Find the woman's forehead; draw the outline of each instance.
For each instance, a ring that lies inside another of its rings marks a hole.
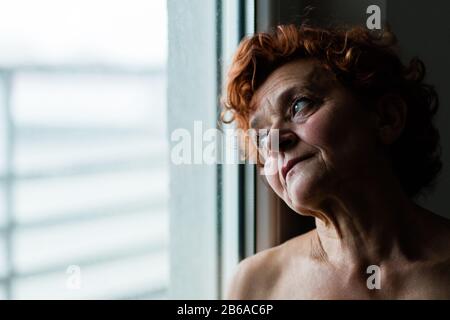
[[[314,73],[318,72],[322,69],[316,60],[310,59],[300,59],[284,64],[276,69],[266,78],[255,92],[255,97],[266,94],[272,90],[276,89],[280,86],[287,86],[285,85],[292,82],[301,83],[305,83],[310,81]]]

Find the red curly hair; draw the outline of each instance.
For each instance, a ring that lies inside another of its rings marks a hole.
[[[347,29],[329,29],[303,25],[282,25],[268,33],[260,33],[247,37],[241,42],[233,59],[228,75],[225,94],[222,100],[223,108],[221,120],[226,123],[236,121],[238,129],[249,130],[249,118],[256,107],[249,104],[254,93],[273,71],[282,65],[293,60],[304,58],[314,58],[325,68],[331,71],[341,83],[352,91],[358,98],[375,100],[387,93],[393,93],[402,97],[408,106],[408,112],[405,129],[400,137],[389,149],[394,169],[404,189],[409,196],[414,197],[426,188],[431,186],[441,168],[439,134],[432,121],[438,107],[438,97],[433,87],[424,83],[425,69],[423,62],[415,57],[407,66],[403,65],[395,50],[397,42],[393,33],[388,30],[374,32],[362,27],[355,27]]]

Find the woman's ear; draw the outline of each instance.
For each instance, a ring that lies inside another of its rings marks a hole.
[[[400,95],[394,94],[386,94],[378,100],[375,111],[376,113],[378,136],[382,143],[387,145],[391,144],[397,140],[401,134],[406,124],[407,110],[407,106],[405,100]]]

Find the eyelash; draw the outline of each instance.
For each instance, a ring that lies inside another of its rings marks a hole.
[[[296,114],[302,112],[306,107],[306,109],[311,108],[317,106],[317,102],[310,98],[305,96],[300,96],[294,98],[290,108],[290,111],[293,118]],[[263,139],[267,139],[268,133],[264,133],[264,134],[257,133],[256,136],[256,143],[259,149],[261,147],[261,143]],[[302,110],[296,112],[294,111],[295,105],[300,101],[304,101],[308,103]]]
[[[315,102],[311,99],[305,96],[301,96],[294,99],[290,109],[291,111],[292,117],[293,117],[298,113],[302,112],[305,108],[307,109],[312,107],[315,106]],[[295,112],[295,107],[299,101],[300,102],[302,101],[307,102],[307,106],[303,107],[300,111]]]

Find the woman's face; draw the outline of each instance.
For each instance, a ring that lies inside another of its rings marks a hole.
[[[268,182],[275,192],[295,211],[305,213],[315,208],[323,201],[338,194],[342,187],[364,183],[364,178],[376,164],[379,153],[373,113],[359,102],[353,95],[336,80],[333,74],[322,67],[315,59],[300,59],[284,65],[275,70],[256,91],[251,102],[257,107],[250,120],[251,127],[257,129],[269,129],[270,135],[278,131],[279,141],[278,152],[269,146],[264,165],[264,169]]]

